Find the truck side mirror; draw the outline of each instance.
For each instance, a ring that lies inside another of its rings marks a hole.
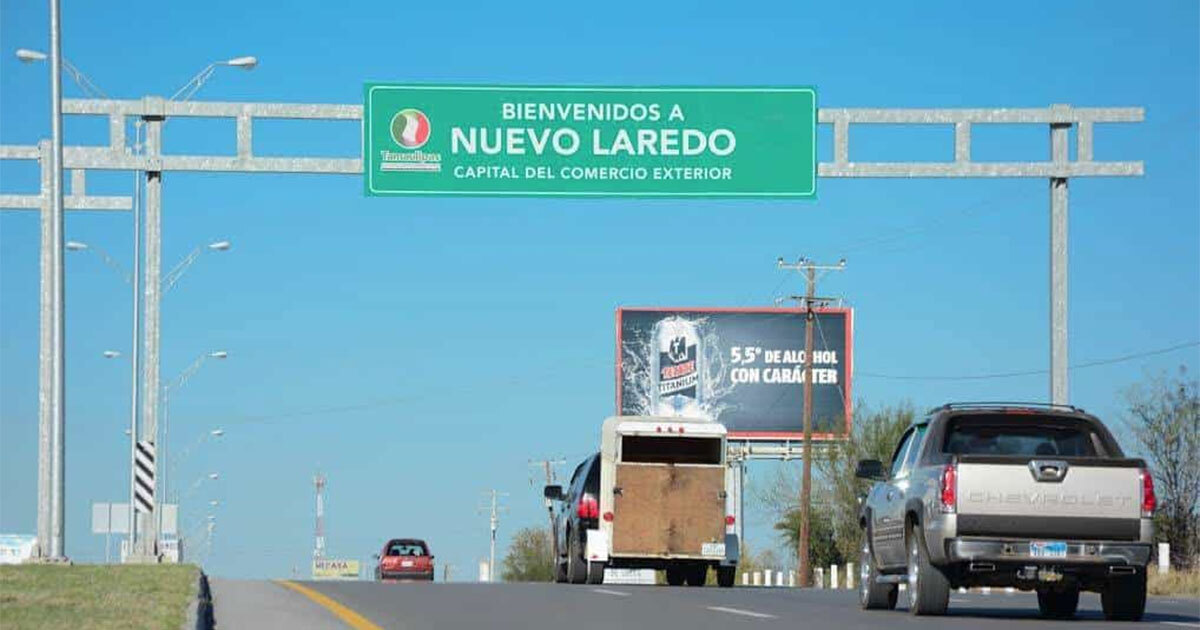
[[[857,462],[855,477],[876,481],[886,481],[888,476],[881,461],[876,459],[864,459]]]
[[[378,553],[374,553],[373,555],[372,553],[372,558],[377,560],[380,559],[380,554]]]
[[[544,489],[544,498],[552,500],[562,500],[563,496],[562,485],[547,485]]]

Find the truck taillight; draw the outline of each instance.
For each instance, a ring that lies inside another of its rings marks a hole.
[[[732,526],[736,523],[736,519],[734,515],[727,515],[725,518],[725,524],[728,526]]]
[[[594,519],[599,517],[599,511],[598,504],[595,497],[590,494],[584,494],[581,499],[578,506],[577,511],[579,518]]]
[[[949,464],[944,467],[941,475],[940,494],[941,511],[945,513],[953,513],[956,511],[957,493],[957,469],[955,464]]]
[[[1140,470],[1141,484],[1141,508],[1142,516],[1146,518],[1152,517],[1157,504],[1156,496],[1153,479],[1148,470],[1144,469]]]
[[[603,520],[607,522],[612,522],[614,519],[614,514],[611,512],[605,512],[603,515]]]

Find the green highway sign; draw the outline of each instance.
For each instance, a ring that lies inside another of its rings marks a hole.
[[[815,197],[816,167],[816,92],[810,87],[652,87],[648,88],[369,84],[364,85],[364,179],[366,195],[583,196],[807,198]]]

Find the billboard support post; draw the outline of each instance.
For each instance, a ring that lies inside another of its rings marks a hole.
[[[809,542],[811,534],[811,478],[812,456],[812,384],[814,304],[817,300],[815,294],[818,270],[825,271],[843,270],[845,266],[844,258],[835,266],[821,266],[803,258],[796,263],[791,265],[784,263],[781,257],[778,262],[779,268],[801,271],[805,274],[806,292],[802,303],[805,310],[805,347],[803,365],[803,449],[801,502],[801,522],[798,555],[801,587],[811,587],[811,561],[809,551]]]

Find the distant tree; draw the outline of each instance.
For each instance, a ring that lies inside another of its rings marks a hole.
[[[549,536],[546,528],[536,527],[528,527],[518,531],[514,536],[502,564],[502,579],[507,582],[548,582],[553,580],[553,563]]]
[[[843,565],[849,558],[843,555],[835,540],[832,515],[833,511],[822,505],[814,505],[810,518],[809,558],[813,567],[827,567],[833,564]],[[788,511],[773,527],[779,531],[789,550],[799,550],[801,515],[799,508]],[[858,556],[854,556],[855,562]]]
[[[858,523],[860,499],[869,489],[870,482],[855,478],[854,473],[858,459],[879,459],[886,464],[904,431],[915,420],[916,412],[911,402],[905,402],[873,409],[860,401],[854,416],[854,427],[849,440],[837,441],[820,450],[821,456],[814,460],[813,503],[811,513],[810,557],[814,567],[827,566],[834,562],[857,561],[863,538]],[[757,499],[764,508],[776,515],[776,528],[795,554],[798,550],[800,514],[799,510],[800,474],[798,467],[790,471],[781,471],[777,479],[757,494]]]
[[[1170,542],[1172,566],[1191,568],[1200,552],[1200,514],[1197,509],[1200,498],[1200,381],[1188,378],[1186,367],[1181,367],[1176,378],[1170,378],[1165,373],[1150,377],[1146,382],[1133,385],[1125,393],[1126,410],[1125,419],[1149,465],[1155,482],[1158,505],[1156,522],[1159,541]]]
[[[878,459],[887,465],[903,433],[918,416],[912,402],[905,401],[893,406],[884,406],[874,410],[861,404],[855,415],[851,440],[836,443],[825,457],[814,462],[820,473],[830,512],[834,540],[841,555],[848,560],[857,561],[863,542],[862,531],[859,525],[860,501],[870,488],[872,482],[854,477],[857,464],[860,459]]]

